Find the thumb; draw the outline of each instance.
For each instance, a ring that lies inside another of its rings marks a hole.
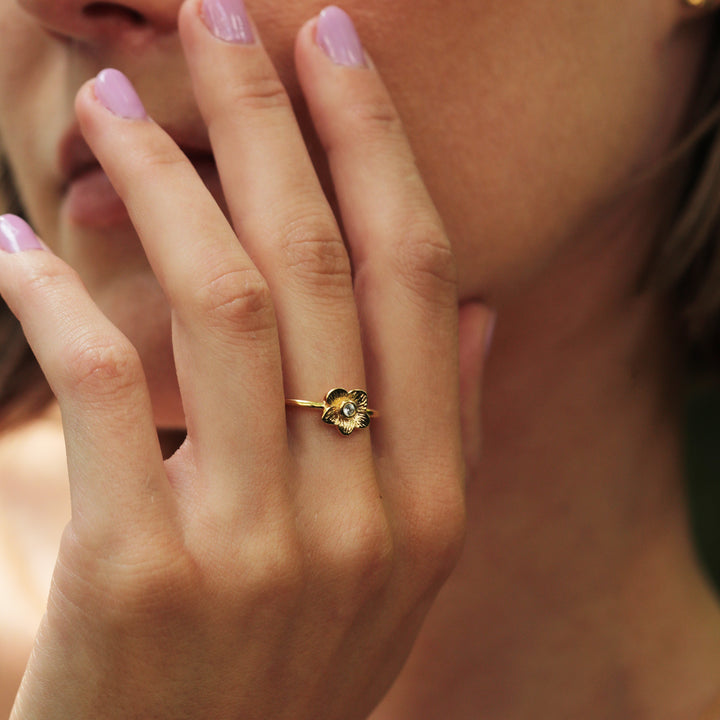
[[[469,302],[461,305],[459,309],[459,364],[461,429],[464,455],[467,471],[472,472],[480,462],[482,433],[481,412],[482,385],[485,364],[491,345],[496,319],[496,312],[478,302]]]

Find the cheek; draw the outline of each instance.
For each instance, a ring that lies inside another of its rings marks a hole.
[[[48,242],[52,243],[57,223],[54,208],[57,203],[57,180],[54,174],[56,142],[60,129],[72,112],[65,95],[65,60],[63,54],[36,25],[29,17],[8,0],[0,0],[0,120],[0,144],[11,165],[14,180],[30,218]]]
[[[463,293],[507,294],[534,278],[571,247],[588,238],[595,226],[630,200],[629,191],[624,192],[634,174],[651,163],[671,141],[689,89],[688,80],[703,48],[673,36],[670,23],[653,3],[612,0],[608,2],[543,3],[527,0],[506,3],[489,1],[445,3],[443,11],[431,11],[431,3],[418,3],[417,12],[366,35],[370,48],[403,115],[420,168],[443,217],[458,254]],[[391,42],[389,27],[397,33]]]

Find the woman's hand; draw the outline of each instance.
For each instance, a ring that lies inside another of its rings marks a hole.
[[[82,88],[76,107],[84,135],[124,201],[172,311],[173,345],[188,434],[181,449],[166,463],[161,457],[148,391],[137,351],[97,308],[70,267],[49,252],[19,252],[0,256],[0,290],[18,317],[62,407],[67,443],[73,511],[58,560],[48,607],[12,718],[293,718],[364,718],[396,677],[436,592],[456,562],[464,534],[463,467],[458,397],[457,306],[455,270],[448,240],[418,173],[396,111],[374,68],[357,51],[339,64],[327,56],[352,47],[352,38],[338,31],[345,19],[336,9],[302,27],[296,45],[296,67],[319,136],[327,152],[353,268],[337,224],[316,176],[284,90],[253,28],[255,43],[226,42],[213,36],[209,3],[187,0],[180,13],[180,31],[198,103],[209,133],[232,220],[232,227],[172,138],[120,93],[113,73]],[[335,387],[366,388],[379,417],[346,437],[321,422],[319,410],[285,407],[285,397],[318,400]],[[472,316],[476,336],[489,327],[490,314],[483,310]]]

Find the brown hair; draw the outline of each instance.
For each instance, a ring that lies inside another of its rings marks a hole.
[[[656,251],[650,259],[642,284],[670,297],[678,311],[686,336],[691,372],[697,377],[717,381],[720,377],[720,17],[716,17],[705,63],[698,81],[698,90],[694,104],[690,107],[686,125],[689,129],[671,151],[662,158],[655,169],[662,173],[673,172],[680,180],[680,191],[675,205],[667,208],[656,246]]]
[[[52,397],[50,390],[23,335],[21,326],[4,302],[0,298],[0,431],[6,430],[17,425],[41,411],[48,404]],[[18,215],[23,215],[21,204],[11,179],[9,167],[0,155],[0,206],[4,212],[11,212]]]

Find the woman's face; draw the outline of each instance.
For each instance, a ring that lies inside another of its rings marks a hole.
[[[395,98],[427,184],[444,219],[459,261],[462,297],[484,296],[500,307],[579,245],[592,242],[599,226],[626,215],[628,204],[638,200],[624,189],[631,178],[661,154],[676,132],[707,39],[703,23],[684,23],[691,11],[681,9],[680,0],[579,0],[569,3],[546,3],[535,0],[346,0],[342,5],[355,20],[359,33]],[[210,188],[220,200],[220,186],[206,154],[208,143],[192,94],[175,25],[180,0],[121,0],[101,3],[84,0],[0,0],[0,136],[30,218],[43,238],[76,268],[104,311],[128,334],[143,355],[149,373],[166,366],[170,356],[167,311],[131,226],[98,172],[85,172],[88,159],[73,137],[73,97],[82,83],[107,65],[119,68],[133,80],[151,116],[168,130],[190,154]],[[322,179],[326,175],[293,71],[292,50],[296,29],[325,5],[317,0],[247,0],[248,8],[298,110],[299,119]]]

